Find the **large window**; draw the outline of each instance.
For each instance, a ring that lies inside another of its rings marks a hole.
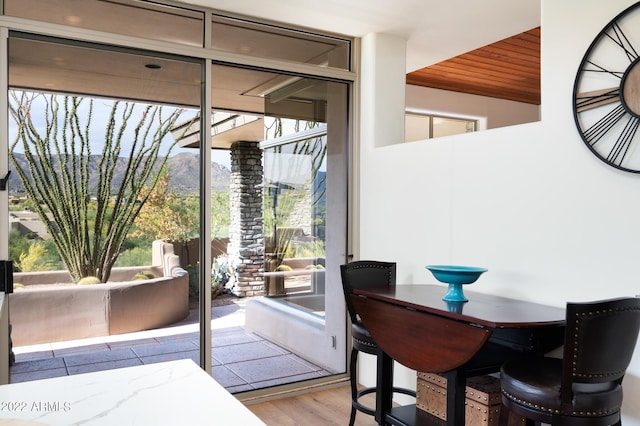
[[[204,13],[157,3],[137,0],[123,1],[84,0],[80,1],[60,0],[8,0],[3,3],[5,15],[70,26],[113,33],[194,46],[203,46],[203,23]]]
[[[217,50],[240,53],[261,58],[268,58],[326,67],[345,69],[350,69],[350,44],[347,40],[335,37],[323,36],[271,25],[264,25],[240,19],[217,15],[213,17],[212,34],[212,47]]]
[[[10,129],[0,136],[0,161],[11,163],[10,205],[0,205],[0,219],[12,217],[11,251],[22,274],[66,275],[65,292],[89,276],[94,287],[82,287],[82,293],[108,291],[113,281],[130,278],[133,290],[117,291],[98,299],[121,303],[106,307],[94,317],[82,310],[96,303],[82,303],[78,311],[45,302],[46,316],[54,309],[72,315],[61,322],[43,322],[40,330],[52,341],[65,342],[83,327],[104,322],[104,334],[114,342],[137,322],[145,322],[144,328],[162,331],[150,341],[130,338],[116,345],[106,344],[112,356],[126,355],[100,364],[102,369],[191,357],[234,393],[345,373],[347,346],[344,303],[338,266],[346,261],[348,128],[352,54],[350,39],[264,24],[195,7],[187,9],[150,1],[4,0],[2,22],[7,27],[8,65],[7,103],[1,110],[10,120]],[[137,291],[176,272],[180,291],[166,295],[160,286],[146,295]],[[22,307],[16,302],[11,314],[34,323],[31,297],[22,297]],[[240,302],[235,310],[213,300],[223,290]],[[25,331],[14,323],[14,349],[30,345],[17,337]],[[74,368],[47,372],[55,375],[86,371],[77,359]],[[187,302],[187,310],[177,314],[170,307]],[[22,275],[23,286],[49,284],[29,281]],[[267,355],[253,355],[257,347],[266,348]],[[274,364],[279,355],[285,363],[281,368]],[[211,39],[203,38],[211,21]],[[41,183],[54,186],[32,190]],[[137,280],[152,280],[140,287]],[[62,200],[71,203],[60,210]],[[288,372],[275,378],[273,372]]]
[[[243,188],[241,193],[232,190],[230,194],[229,258],[238,263],[233,292],[253,296],[246,304],[246,328],[293,352],[318,368],[313,371],[293,370],[287,381],[298,381],[313,375],[318,377],[344,371],[345,330],[344,304],[338,265],[345,262],[346,232],[346,164],[347,158],[348,84],[314,78],[215,64],[212,68],[213,81],[212,96],[214,110],[211,145],[222,148],[226,143],[231,151],[231,179],[233,188]],[[261,387],[266,380],[259,380],[252,387]],[[231,373],[241,373],[230,366]],[[257,167],[260,174],[256,182]]]
[[[459,134],[474,132],[478,130],[478,125],[477,120],[458,117],[448,117],[429,114],[411,113],[407,112],[405,115],[405,142],[409,142]]]

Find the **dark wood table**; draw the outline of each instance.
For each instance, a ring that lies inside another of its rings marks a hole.
[[[502,363],[514,357],[545,353],[562,345],[564,339],[565,309],[464,290],[469,302],[446,302],[441,299],[447,292],[447,285],[399,285],[388,287],[356,290],[351,299],[364,324],[385,354],[378,357],[378,369],[381,379],[379,384],[376,419],[380,424],[388,423],[398,425],[437,424],[433,417],[414,406],[392,407],[393,359],[415,371],[442,373],[447,377],[447,425],[465,425],[465,389],[467,377],[498,372]]]

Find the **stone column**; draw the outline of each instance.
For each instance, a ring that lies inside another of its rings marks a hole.
[[[264,245],[262,199],[263,178],[262,153],[258,142],[239,141],[232,144],[231,149],[230,206],[230,221],[228,255],[231,262],[236,268],[236,282],[232,292],[240,297],[249,296],[264,295],[265,289],[263,276],[264,268]]]

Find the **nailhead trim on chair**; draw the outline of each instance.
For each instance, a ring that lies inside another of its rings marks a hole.
[[[510,394],[503,389],[502,390],[503,395],[509,399],[519,404],[538,410],[545,411],[552,414],[560,414],[560,410],[556,409],[552,409],[525,401],[519,399]],[[604,410],[596,412],[572,411],[571,415],[590,417],[600,417],[614,413],[618,411],[617,409],[615,410]]]
[[[355,338],[354,338],[358,343],[372,348],[376,348],[377,346],[377,345],[368,341],[363,340]]]
[[[360,265],[355,265],[349,266],[354,269],[368,268],[368,269],[372,268],[387,269],[387,266],[383,265],[376,264],[370,263],[372,264],[369,263]]]
[[[509,399],[521,405],[522,405],[539,410],[545,411],[554,414],[558,414],[561,412],[557,409],[552,409],[535,404],[519,399],[509,393],[503,389],[502,390],[503,395],[507,397]]]
[[[369,269],[373,268],[380,269],[388,269],[388,266],[384,265],[372,264],[363,264],[361,265],[354,265],[350,267],[353,269],[360,269],[365,268]],[[389,275],[389,281],[391,278],[390,273]]]
[[[640,309],[636,307],[628,307],[626,308],[622,308],[605,310],[603,311],[599,310],[580,313],[576,313],[575,328],[575,335],[576,339],[574,342],[574,353],[573,358],[574,358],[572,375],[575,377],[590,378],[601,377],[618,376],[624,373],[624,371],[613,372],[606,374],[582,374],[576,373],[576,364],[575,359],[577,358],[578,348],[578,340],[580,324],[581,318],[591,316],[608,314],[616,312],[625,311],[639,311]]]

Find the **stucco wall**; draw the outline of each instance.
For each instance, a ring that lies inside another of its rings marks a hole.
[[[13,346],[20,346],[119,334],[163,327],[184,319],[189,314],[189,280],[187,272],[179,266],[179,259],[173,252],[172,245],[157,240],[153,245],[153,261],[157,266],[118,268],[113,269],[108,283],[85,285],[71,284],[67,271],[55,271],[14,274],[14,282],[23,284],[24,288],[15,290],[10,296],[12,335]],[[131,280],[139,270],[151,270],[156,277],[148,280]]]
[[[361,159],[359,233],[359,257],[397,261],[398,283],[435,283],[424,266],[430,263],[470,264],[487,267],[489,271],[470,290],[504,295],[559,306],[569,301],[582,301],[640,294],[640,282],[637,275],[637,242],[640,238],[640,176],[621,172],[603,164],[587,150],[576,131],[572,114],[572,87],[578,65],[593,38],[616,15],[634,2],[630,0],[595,1],[571,0],[542,0],[542,109],[540,122],[421,142],[403,144],[401,128],[396,130],[395,143],[380,143],[367,116],[362,117]],[[640,425],[640,348],[637,348],[625,381],[624,424]],[[415,373],[399,367],[395,379],[402,385],[415,386]],[[365,360],[360,369],[363,384],[372,384],[376,366]],[[392,82],[382,81],[376,90],[397,89]],[[388,108],[389,115],[403,114],[401,108]],[[362,69],[367,70],[366,57]]]
[[[189,314],[188,293],[188,275],[186,274],[172,277],[163,277],[140,281],[87,285],[61,284],[35,285],[16,291],[10,295],[10,321],[12,325],[12,339],[14,346],[21,346],[118,334],[162,327],[184,319]]]

